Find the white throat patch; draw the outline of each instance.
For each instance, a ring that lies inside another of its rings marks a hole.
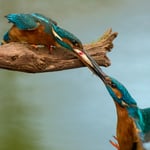
[[[56,37],[62,41],[64,40],[54,31],[53,26],[52,28],[52,32],[54,35]]]

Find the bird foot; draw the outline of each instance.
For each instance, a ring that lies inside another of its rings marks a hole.
[[[57,47],[52,45],[51,45],[50,44],[49,49],[50,54],[52,54],[52,51]]]
[[[45,45],[41,45],[31,44],[31,48],[32,47],[36,49],[45,47],[43,46]]]
[[[114,142],[111,140],[109,140],[110,144],[118,150],[119,150],[119,144],[115,142]],[[115,136],[112,137],[117,141],[117,137]]]

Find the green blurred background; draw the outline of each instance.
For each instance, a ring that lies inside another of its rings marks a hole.
[[[0,150],[104,150],[113,149],[108,140],[115,134],[116,122],[116,114],[113,102],[107,92],[101,81],[96,77],[86,68],[82,68],[50,73],[30,74],[15,72],[0,69]],[[36,12],[41,13],[57,21],[59,25],[75,34],[84,43],[88,43],[96,40],[106,30],[112,27],[113,31],[119,32],[119,37],[114,41],[115,46],[112,52],[109,54],[112,64],[109,68],[103,68],[108,74],[123,82],[136,99],[140,107],[146,107],[150,106],[150,96],[149,92],[150,78],[150,59],[149,61],[150,54],[150,1],[146,0],[76,0],[6,0],[0,0],[0,39],[11,26],[3,16],[10,13],[25,13]]]

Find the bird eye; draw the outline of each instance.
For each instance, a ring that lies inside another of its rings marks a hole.
[[[112,82],[111,83],[112,88],[116,88],[116,84]]]
[[[74,41],[72,41],[73,45],[78,46],[78,42]]]

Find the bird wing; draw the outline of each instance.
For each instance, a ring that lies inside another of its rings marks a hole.
[[[7,14],[9,15],[5,16],[8,20],[8,21],[12,23],[16,26],[21,30],[32,30],[36,29],[39,25],[39,20],[34,17],[30,14]]]
[[[55,24],[52,24],[52,26],[55,31],[59,37],[59,38],[63,39],[62,38],[70,39],[69,40],[73,42],[73,41],[77,41],[78,43],[82,43],[81,42],[76,36],[64,29],[59,27],[60,26],[56,26]]]
[[[45,16],[41,14],[37,13],[32,13],[31,15],[36,18],[46,23],[50,24],[54,23],[53,24],[57,25],[57,22],[53,20],[52,19]]]
[[[140,109],[141,112],[143,117],[144,127],[143,131],[144,135],[144,142],[146,142],[150,141],[150,108],[145,108],[147,109]]]

